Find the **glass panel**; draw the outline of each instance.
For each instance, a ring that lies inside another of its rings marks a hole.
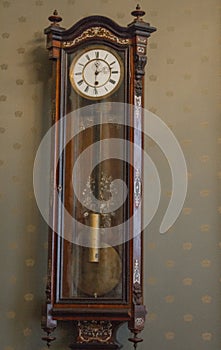
[[[107,141],[113,138],[121,140],[126,138],[127,129],[124,125],[126,111],[120,115],[122,125],[116,124],[115,119],[119,124],[119,116],[109,102],[114,101],[123,102],[127,100],[125,96],[125,81],[124,77],[115,91],[99,101],[96,101],[97,105],[103,103],[98,108],[89,106],[95,104],[95,100],[84,97],[68,83],[69,89],[69,94],[65,99],[66,103],[64,106],[65,114],[74,110],[73,117],[67,122],[66,131],[79,128],[80,132],[68,143],[64,153],[65,165],[64,180],[65,184],[64,199],[65,208],[76,220],[72,228],[74,238],[71,242],[63,239],[60,253],[62,270],[60,275],[61,283],[60,298],[66,300],[72,299],[81,300],[87,299],[92,301],[125,300],[127,292],[123,284],[127,279],[126,273],[128,244],[112,245],[105,241],[105,229],[115,227],[125,221],[127,217],[127,195],[123,186],[120,192],[116,180],[127,181],[127,165],[124,160],[126,151],[125,147],[121,147],[115,142]],[[68,55],[68,70],[79,53]],[[125,52],[122,52],[119,61],[125,62]],[[73,172],[76,161],[81,165]],[[112,154],[118,154],[114,158]],[[99,143],[102,139],[103,143]],[[84,239],[82,244],[82,236]]]

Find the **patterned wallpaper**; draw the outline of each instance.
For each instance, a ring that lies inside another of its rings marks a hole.
[[[147,149],[160,174],[162,192],[159,210],[147,230],[145,236],[145,300],[149,310],[148,320],[143,335],[145,340],[138,349],[187,350],[219,350],[221,345],[220,333],[221,315],[221,235],[220,226],[221,204],[220,197],[221,163],[220,66],[221,51],[220,30],[221,5],[219,0],[187,0],[183,2],[176,0],[144,0],[140,2],[147,13],[146,18],[159,30],[152,35],[149,46],[149,65],[146,77],[146,107],[161,117],[172,130],[180,143],[187,161],[189,184],[187,196],[181,215],[171,229],[164,235],[159,234],[159,226],[171,195],[171,176],[166,159],[152,140],[147,140]],[[0,312],[1,350],[45,350],[45,346],[41,340],[42,332],[40,328],[41,306],[44,296],[46,272],[47,238],[47,229],[35,203],[32,184],[32,169],[36,151],[40,141],[49,126],[50,94],[50,64],[46,50],[43,30],[48,24],[47,18],[56,7],[63,18],[63,26],[69,27],[72,23],[84,16],[95,14],[108,15],[124,26],[131,21],[130,12],[137,3],[132,0],[92,0],[66,0],[62,1],[54,0],[0,0],[0,37],[1,45],[0,62],[1,154],[0,158],[1,180],[0,200],[2,217],[0,255],[1,265],[1,297]],[[55,332],[58,338],[52,349],[65,350],[71,338],[70,331],[64,323]],[[119,341],[126,341],[129,334],[125,326],[119,332]],[[128,349],[132,346],[126,342],[124,349]]]

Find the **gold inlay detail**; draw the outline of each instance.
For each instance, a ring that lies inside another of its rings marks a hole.
[[[126,45],[130,43],[131,40],[128,38],[120,38],[112,33],[111,31],[102,27],[93,27],[86,30],[79,36],[73,40],[69,41],[65,41],[63,44],[63,47],[71,47],[79,43],[84,40],[88,39],[89,38],[94,38],[96,37],[106,39],[111,41],[122,45]]]

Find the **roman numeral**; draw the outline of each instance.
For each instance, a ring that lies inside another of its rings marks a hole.
[[[116,63],[116,61],[112,61],[114,62],[110,63],[110,66]]]
[[[82,63],[78,63],[79,65],[84,67],[84,65]]]
[[[117,82],[115,80],[111,79],[109,81],[111,84],[115,84]]]
[[[107,92],[109,91],[105,85],[104,87]]]
[[[98,51],[94,53],[96,54],[95,55],[96,59],[100,58],[99,57],[99,51]]]
[[[76,83],[80,86],[81,84],[82,86],[83,81],[84,80],[81,80]]]
[[[82,75],[82,72],[78,72],[74,74],[77,75],[75,76]]]
[[[108,54],[106,54],[104,58],[104,60],[106,60],[108,56]]]
[[[88,92],[89,88],[88,84],[84,90],[84,92]]]
[[[86,57],[88,60],[89,62],[90,60],[90,58],[88,54],[87,53]]]
[[[98,93],[96,86],[94,89],[94,94],[97,95]]]
[[[111,71],[111,74],[118,74],[120,72],[118,71]]]

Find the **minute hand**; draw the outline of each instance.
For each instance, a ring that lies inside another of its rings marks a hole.
[[[95,74],[95,81],[94,85],[96,86],[100,83],[97,81],[97,77],[100,72],[101,71],[96,70],[98,69],[96,67]]]

